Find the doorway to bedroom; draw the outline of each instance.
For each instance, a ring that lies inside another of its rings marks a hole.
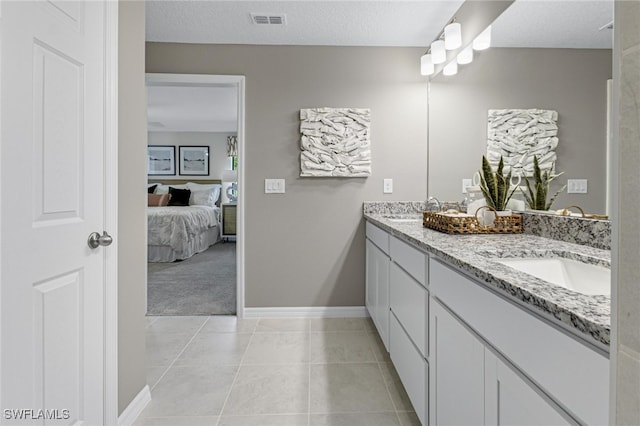
[[[242,236],[242,194],[241,190],[244,84],[244,77],[235,76],[157,74],[147,74],[148,161],[147,166],[148,185],[147,234],[148,261],[147,290],[147,316],[235,315],[243,309],[241,256]]]

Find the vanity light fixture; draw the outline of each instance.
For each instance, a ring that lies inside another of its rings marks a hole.
[[[439,39],[431,43],[431,52],[432,60],[433,64],[440,64],[446,62],[446,53],[445,44],[444,40]]]
[[[443,75],[447,76],[451,76],[457,74],[458,69],[458,65],[457,61],[453,60],[443,67]]]
[[[457,56],[457,62],[459,65],[463,65],[471,63],[473,60],[473,50],[472,45],[469,45],[461,51],[460,52]]]
[[[461,31],[461,23],[453,22],[444,27],[444,42],[446,50],[454,50],[460,47],[462,42]]]
[[[421,58],[421,75],[426,76],[432,75],[435,71],[435,67],[432,60],[432,56],[431,54],[427,52]]]
[[[491,43],[491,24],[481,33],[474,39],[473,44],[473,49],[478,51],[486,49],[490,47]]]

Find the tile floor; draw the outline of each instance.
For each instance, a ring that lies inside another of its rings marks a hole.
[[[370,319],[358,318],[305,319],[300,318],[239,320],[229,316],[147,317],[147,380],[151,390],[152,400],[136,422],[136,426],[160,425],[165,426],[210,425],[227,426],[356,426],[360,425],[391,426],[419,425],[418,419]]]

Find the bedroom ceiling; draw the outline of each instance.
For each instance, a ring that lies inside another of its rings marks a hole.
[[[235,133],[237,129],[237,91],[236,87],[216,86],[173,86],[163,85],[161,86],[147,86],[147,107],[148,131],[165,132],[183,132],[187,131],[198,132],[212,132]]]
[[[413,46],[426,47],[433,40],[463,2],[462,0],[366,1],[357,0],[347,1],[248,1],[148,0],[146,4],[146,41],[225,44],[372,46]],[[613,14],[613,0],[516,0],[493,24],[493,45],[497,47],[592,48],[612,48],[612,30],[600,28],[611,22]],[[234,91],[230,88],[148,87],[148,111],[149,131],[188,131],[235,132],[237,128],[237,104]],[[284,17],[284,25],[253,24],[252,14]]]

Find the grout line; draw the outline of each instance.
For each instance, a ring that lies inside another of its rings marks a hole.
[[[402,425],[402,422],[398,414],[398,408],[395,403],[390,390],[390,385],[385,378],[385,375],[382,366],[383,362],[386,366],[387,362],[384,359],[384,353],[386,350],[382,341],[382,357],[381,355],[382,360],[377,360],[377,364],[384,383],[387,394],[391,402],[396,417],[399,425]],[[376,357],[377,351],[378,340],[378,339],[382,340],[377,331],[375,331],[375,336],[373,336],[369,343],[371,348],[374,352],[374,357]]]
[[[238,367],[235,375],[220,411],[216,424],[216,426],[220,424],[224,410],[227,404],[240,372],[241,368],[244,364],[244,360],[246,355],[255,335],[255,329],[257,329],[257,321],[256,326],[251,334],[251,336],[237,367]]]
[[[150,391],[152,391],[164,377],[167,373],[174,365],[177,360],[182,354],[190,343],[192,342],[195,337],[208,321],[210,317],[208,317],[198,329],[197,329],[193,335],[183,347],[182,349],[176,356],[163,373],[158,379],[152,387],[150,387]],[[175,333],[178,334],[180,333]]]

